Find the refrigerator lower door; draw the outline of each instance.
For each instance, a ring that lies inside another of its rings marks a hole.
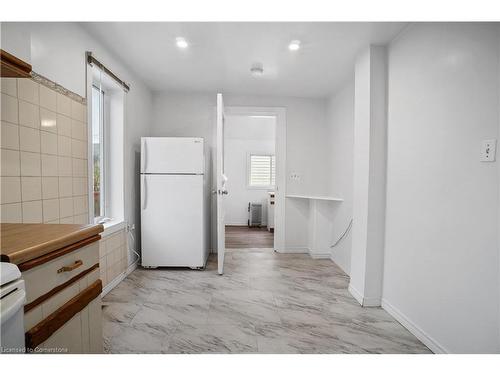
[[[204,232],[203,179],[203,175],[141,175],[141,239],[142,265],[146,267],[174,266],[183,267],[201,267],[205,266]]]

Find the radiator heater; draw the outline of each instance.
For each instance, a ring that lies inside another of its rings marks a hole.
[[[251,203],[251,201],[248,205],[248,226],[251,227],[260,227],[262,224],[262,204],[260,203]]]

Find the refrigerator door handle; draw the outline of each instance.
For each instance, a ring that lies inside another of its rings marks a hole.
[[[143,145],[142,149],[143,155],[142,161],[143,163],[142,168],[142,172],[145,173],[146,173],[147,159],[147,140],[145,139],[143,139]]]
[[[147,182],[146,175],[143,175],[143,186],[142,203],[142,207],[143,211],[146,207],[147,201]]]

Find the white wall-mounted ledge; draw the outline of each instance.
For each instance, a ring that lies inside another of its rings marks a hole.
[[[323,196],[295,195],[287,195],[284,197],[289,198],[306,199],[315,200],[332,201],[336,201],[341,202],[344,200],[341,198],[333,197]]]

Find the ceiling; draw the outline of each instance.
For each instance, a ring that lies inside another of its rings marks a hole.
[[[81,24],[85,29],[115,54],[154,91],[206,92],[307,97],[325,97],[335,92],[353,72],[353,63],[356,55],[368,44],[385,44],[394,38],[404,27],[405,23],[371,23],[367,22],[351,23],[334,22],[324,23],[215,23],[94,22]],[[264,73],[262,77],[253,77],[250,73],[250,67],[255,62],[263,63]],[[191,46],[181,51],[175,44],[176,37],[185,37]],[[288,50],[288,42],[295,39],[302,41],[300,50],[293,52]]]

